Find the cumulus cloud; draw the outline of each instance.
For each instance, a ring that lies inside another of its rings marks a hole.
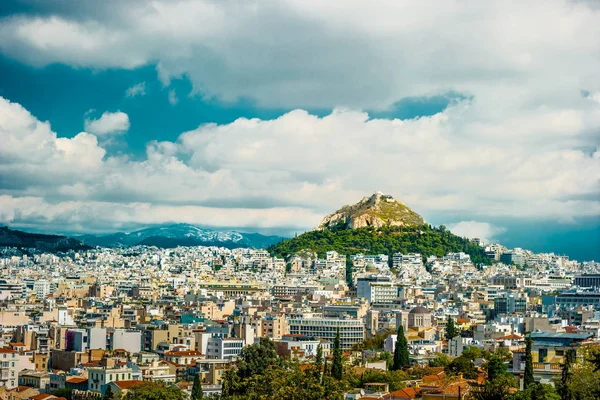
[[[395,196],[424,215],[452,213],[466,220],[484,221],[501,216],[563,220],[600,215],[600,74],[600,10],[583,1],[543,0],[515,3],[502,1],[424,2],[382,1],[365,8],[364,2],[279,1],[235,3],[194,0],[135,2],[82,2],[78,8],[47,4],[43,13],[0,18],[0,53],[37,66],[60,63],[75,67],[132,69],[155,64],[159,78],[167,87],[172,79],[189,78],[197,95],[222,101],[250,99],[259,106],[295,109],[271,120],[241,118],[229,124],[204,124],[171,142],[148,141],[145,160],[106,155],[106,136],[129,129],[129,119],[125,113],[106,113],[97,120],[86,120],[86,131],[71,139],[58,138],[47,123],[39,121],[19,105],[0,99],[0,194],[12,220],[43,218],[54,221],[88,215],[113,226],[132,219],[128,214],[135,204],[164,208],[181,220],[193,214],[202,219],[206,208],[214,224],[228,224],[229,208],[239,219],[236,226],[261,222],[304,228],[315,226],[321,215],[378,189]],[[447,109],[433,116],[404,120],[372,118],[362,110],[386,110],[401,99],[451,93],[461,94]],[[21,197],[40,201],[39,213],[19,211]],[[335,110],[320,118],[303,110],[318,107]],[[277,220],[264,217],[271,210],[285,210]],[[177,97],[172,88],[167,95],[172,104]],[[133,212],[136,219],[151,218]]]
[[[555,104],[575,100],[581,89],[596,90],[600,88],[597,54],[600,50],[600,9],[583,2],[564,0],[535,0],[516,4],[502,0],[450,2],[377,1],[367,7],[360,1],[331,2],[296,0],[247,2],[243,4],[205,0],[158,0],[151,2],[128,2],[108,0],[93,5],[83,4],[77,8],[47,5],[45,14],[10,16],[0,21],[0,52],[33,65],[46,65],[58,62],[78,67],[130,69],[156,63],[160,79],[166,84],[173,78],[188,76],[198,94],[227,101],[243,98],[255,98],[259,105],[281,107],[329,107],[333,105],[364,109],[384,109],[403,97],[428,95],[451,89],[490,101],[501,97],[507,105],[527,106],[532,98]]]
[[[126,91],[126,97],[146,96],[146,82],[141,82],[129,88]]]
[[[126,113],[119,111],[115,112],[104,112],[99,119],[90,119],[86,118],[84,122],[85,131],[95,135],[100,136],[125,133],[129,129],[130,125],[129,117]]]
[[[290,227],[305,229],[315,226],[323,214],[344,204],[353,203],[377,188],[396,197],[427,217],[431,212],[469,215],[476,220],[502,216],[559,220],[600,215],[600,151],[590,152],[568,147],[569,142],[579,146],[590,139],[582,133],[599,126],[600,109],[595,102],[575,113],[543,108],[532,114],[519,116],[519,123],[482,117],[476,101],[457,104],[436,115],[406,120],[372,119],[364,112],[340,108],[321,118],[302,110],[295,110],[271,120],[241,118],[229,124],[206,124],[180,135],[177,141],[149,141],[143,161],[108,155],[93,134],[82,133],[72,138],[59,138],[48,123],[39,121],[20,105],[0,98],[0,196],[3,222],[19,224],[33,223],[84,229],[86,223],[118,228],[124,224],[183,221],[221,226]],[[556,129],[556,119],[577,132]],[[493,237],[489,230],[477,232],[478,236]]]
[[[472,221],[462,221],[447,227],[454,233],[454,234],[472,239],[477,238],[481,239],[485,243],[489,243],[495,240],[499,234],[506,232],[506,228],[498,227],[486,222]]]

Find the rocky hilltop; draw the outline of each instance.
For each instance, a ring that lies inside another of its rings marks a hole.
[[[380,192],[376,192],[371,197],[365,197],[360,201],[353,205],[347,205],[325,217],[318,226],[316,230],[333,229],[331,228],[353,229],[369,227],[380,228],[386,226],[414,226],[423,225],[425,222],[421,216],[413,211],[402,202]]]

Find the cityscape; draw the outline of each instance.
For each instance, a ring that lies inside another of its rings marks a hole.
[[[0,0],[0,400],[600,400],[600,2],[596,0],[373,0]]]
[[[189,398],[197,378],[204,397],[226,398],[228,371],[234,371],[245,350],[268,342],[277,356],[310,367],[341,354],[344,373],[353,377],[359,385],[333,388],[328,395],[352,399],[462,398],[475,390],[473,386],[489,377],[489,364],[499,356],[505,373],[514,380],[515,389],[524,390],[527,378],[525,352],[526,340],[531,339],[532,378],[538,385],[559,385],[568,351],[598,351],[600,335],[600,262],[571,260],[566,256],[507,247],[475,238],[467,240],[487,257],[486,263],[475,263],[466,252],[449,252],[440,256],[415,253],[373,254],[369,253],[341,254],[332,249],[319,254],[309,248],[278,258],[278,243],[266,249],[207,246],[181,246],[170,248],[140,245],[129,247],[95,247],[51,253],[32,248],[6,246],[2,249],[0,290],[2,338],[2,394],[22,393],[30,398],[68,392],[71,399],[124,397],[136,383],[159,382],[173,385]],[[378,229],[358,226],[358,221],[377,221],[376,208],[407,206],[389,196],[378,192],[356,204],[340,221],[355,226],[351,229],[373,233]],[[400,331],[404,337],[405,365],[394,367]],[[330,229],[331,218],[346,208],[325,218],[319,229]],[[401,219],[387,222],[410,228]],[[469,356],[467,367],[456,361]]]

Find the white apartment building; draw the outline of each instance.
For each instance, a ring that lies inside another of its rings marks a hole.
[[[105,367],[88,368],[88,390],[102,393],[105,387],[109,382],[113,382],[125,380],[141,380],[142,376],[141,371],[126,367],[122,368],[112,367],[111,368]]]
[[[0,386],[4,386],[9,389],[14,388],[18,386],[18,372],[16,369],[17,356],[17,352],[8,347],[0,348]]]
[[[208,340],[206,357],[210,359],[225,359],[232,360],[237,358],[245,344],[244,339],[234,338],[211,338]]]
[[[44,279],[42,279],[34,282],[33,287],[34,292],[35,292],[38,299],[44,299],[50,292],[51,285],[49,281]]]
[[[365,336],[365,325],[362,319],[344,319],[322,318],[293,318],[288,320],[289,330],[290,334],[295,335],[302,335],[316,338],[325,339],[333,343],[339,327],[340,335],[340,343],[342,349],[349,349],[355,344],[364,340]]]

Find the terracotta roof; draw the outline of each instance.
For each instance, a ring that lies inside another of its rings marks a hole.
[[[390,393],[385,397],[387,398],[400,399],[415,399],[418,395],[417,391],[415,389],[411,387],[407,387]]]
[[[55,399],[57,398],[50,394],[46,394],[42,393],[42,394],[35,395],[30,397],[30,399],[35,400]]]
[[[522,339],[522,336],[515,334],[511,334],[495,339],[498,340],[518,340]]]
[[[89,381],[88,380],[87,378],[86,378],[75,376],[74,376],[66,379],[66,382],[76,384],[77,384]]]
[[[4,347],[0,348],[0,353],[16,353],[16,351],[8,347]]]

